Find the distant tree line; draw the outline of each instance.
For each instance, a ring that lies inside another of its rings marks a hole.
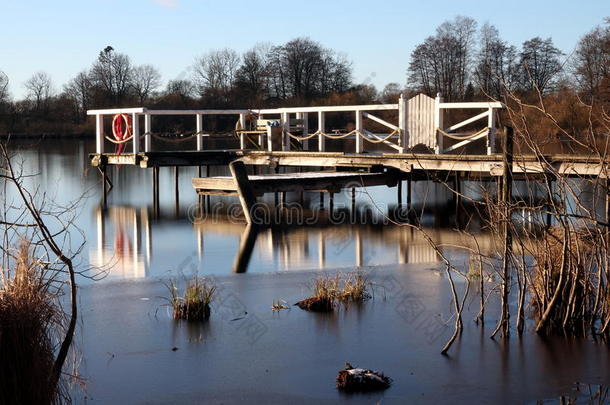
[[[546,95],[557,91],[563,87],[572,87],[588,100],[605,96],[607,100],[610,77],[610,21],[606,19],[605,24],[595,28],[580,40],[572,58],[564,60],[564,54],[554,46],[552,39],[536,37],[526,41],[518,48],[501,39],[498,29],[486,22],[477,33],[477,22],[471,18],[458,16],[454,20],[445,22],[438,27],[434,35],[428,37],[412,51],[408,70],[408,88],[433,96],[439,93],[448,101],[459,101],[487,97],[501,100],[507,91],[516,92],[522,95]]]
[[[271,107],[319,104],[326,105],[376,103],[394,103],[402,92],[411,95],[422,92],[434,97],[439,92],[447,101],[482,100],[491,98],[502,100],[508,91],[530,100],[538,97],[555,98],[565,104],[565,99],[607,103],[610,98],[610,19],[583,36],[569,59],[554,45],[552,39],[536,37],[524,42],[519,48],[503,40],[495,26],[485,23],[479,30],[473,18],[459,16],[442,24],[411,52],[405,84],[389,83],[380,91],[370,84],[355,84],[352,75],[352,65],[346,56],[307,38],[297,38],[280,45],[259,44],[241,54],[229,48],[211,50],[199,56],[187,70],[190,74],[169,81],[163,85],[159,71],[152,65],[135,65],[129,56],[108,46],[102,50],[90,68],[82,71],[58,89],[45,71],[35,72],[22,86],[27,91],[24,100],[11,100],[8,77],[0,69],[0,133],[87,133],[91,131],[91,121],[86,119],[87,109],[135,105],[153,108],[216,108]]]

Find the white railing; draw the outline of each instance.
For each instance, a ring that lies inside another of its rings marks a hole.
[[[240,149],[246,149],[249,137],[247,129],[247,120],[266,119],[279,122],[279,128],[267,125],[266,131],[250,131],[258,133],[258,147],[269,151],[280,150],[286,151],[291,149],[291,139],[299,141],[304,151],[309,151],[309,139],[318,138],[318,152],[326,151],[326,139],[355,139],[355,153],[363,153],[365,142],[376,144],[383,144],[401,153],[419,144],[423,144],[438,153],[446,153],[487,136],[487,152],[492,153],[494,149],[496,120],[495,110],[504,107],[499,102],[445,103],[439,95],[435,99],[421,94],[408,100],[401,95],[397,104],[352,105],[348,106],[320,106],[265,109],[205,110],[149,110],[145,108],[124,108],[89,110],[86,114],[96,116],[96,154],[104,153],[106,140],[116,143],[132,143],[131,153],[140,153],[140,139],[144,136],[144,152],[151,152],[151,143],[153,116],[170,115],[192,115],[195,121],[198,152],[203,150],[203,121],[205,115],[234,115],[239,116],[236,131],[240,138]],[[118,114],[128,114],[132,120],[131,137],[127,140],[112,139],[104,134],[104,118],[114,116]],[[353,113],[355,126],[351,131],[329,131],[326,127],[327,113]],[[486,111],[447,128],[443,127],[443,112],[447,109],[485,109]],[[458,134],[453,131],[487,117],[487,128],[473,134]],[[398,122],[394,124],[374,114],[379,111],[397,111]],[[377,133],[365,128],[365,120],[370,120],[387,129],[387,133]],[[309,127],[311,113],[317,115],[317,128],[311,132]],[[459,140],[459,142],[447,148],[442,147],[446,137]],[[140,135],[139,120],[144,115],[144,133]],[[280,137],[281,142],[274,144],[274,137]],[[299,126],[291,126],[291,122],[298,122]]]

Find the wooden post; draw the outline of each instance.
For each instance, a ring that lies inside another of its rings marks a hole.
[[[251,210],[256,203],[256,198],[249,182],[245,164],[241,161],[234,161],[229,164],[230,170],[237,187],[240,201],[247,223],[252,224],[253,223]]]
[[[246,115],[244,114],[240,114],[239,123],[240,129],[245,131],[246,127]],[[240,149],[246,149],[246,136],[242,131],[240,134]]]
[[[436,131],[437,139],[437,144],[435,148],[435,153],[440,154],[444,151],[443,141],[443,136],[441,132],[436,129],[444,129],[443,117],[443,113],[442,109],[439,105],[444,101],[439,92],[435,99],[435,106],[434,104],[435,109],[434,118],[434,131]]]
[[[398,143],[400,147],[399,153],[402,153],[410,147],[409,142],[410,142],[409,137],[407,122],[408,122],[408,103],[406,99],[401,92],[398,105],[399,121],[399,125],[400,131]]]
[[[104,143],[105,139],[104,134],[103,118],[104,116],[100,114],[99,114],[95,116],[96,118],[96,153],[100,154],[104,153]]]
[[[281,115],[281,123],[283,131],[282,132],[282,140],[283,150],[285,151],[289,151],[290,149],[290,138],[288,134],[287,134],[290,130],[290,117],[289,113],[285,112],[284,111]]]
[[[139,118],[138,114],[134,113],[132,115],[132,123],[133,145],[133,151],[134,155],[139,153],[140,141],[139,122]]]
[[[490,107],[488,110],[488,124],[489,130],[487,138],[487,154],[489,155],[495,152],[495,125],[496,127],[494,109]]]
[[[325,137],[323,134],[325,131],[325,115],[323,111],[318,111],[318,129],[319,133],[318,138],[318,148],[320,152],[326,151],[325,150]]]
[[[331,190],[329,193],[329,213],[332,215],[334,207],[334,194]]]
[[[105,210],[107,203],[107,168],[105,164],[104,164],[100,166],[100,170],[102,175],[102,193],[103,191],[102,200],[103,207]]]
[[[362,131],[363,127],[362,122],[362,113],[360,110],[356,110],[355,114],[356,118],[356,132],[355,143],[356,141],[355,152],[358,153],[362,153],[363,151],[363,146]]]
[[[399,180],[397,186],[397,203],[399,210],[402,206],[402,180]]]
[[[308,117],[308,112],[307,114],[306,112],[301,114],[302,124],[303,132],[302,130],[302,135],[303,137],[307,137],[309,132]],[[302,146],[304,151],[308,151],[309,149],[309,140],[307,139],[302,141]]]
[[[144,130],[145,134],[144,149],[145,152],[150,152],[152,147],[151,137],[152,129],[151,130],[152,124],[152,117],[150,114],[146,114],[144,120]]]
[[[197,151],[202,151],[203,149],[203,114],[197,114],[196,117],[196,133],[197,133],[196,137],[197,145],[196,143]]]

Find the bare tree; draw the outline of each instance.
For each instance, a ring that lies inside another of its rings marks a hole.
[[[343,55],[338,55],[331,50],[324,48],[318,43],[308,38],[296,38],[283,45],[274,47],[269,51],[268,60],[272,97],[283,99],[291,98],[306,99],[335,92],[344,92],[351,86],[351,65]]]
[[[236,73],[236,86],[240,95],[242,95],[250,102],[255,102],[264,100],[267,96],[269,92],[268,88],[269,84],[269,72],[266,58],[270,47],[264,44],[260,44],[245,52],[242,56],[242,63]]]
[[[497,28],[491,24],[486,24],[481,28],[480,35],[480,47],[478,55],[478,60],[474,72],[474,77],[478,85],[482,92],[496,99],[501,99],[505,88],[513,89],[518,77],[517,51],[515,47],[508,44],[500,38]]]
[[[105,95],[105,102],[120,106],[124,102],[129,90],[131,84],[132,72],[130,59],[127,55],[115,52],[111,46],[107,46],[99,55],[91,70],[91,79],[95,86],[99,88]]]
[[[198,58],[193,66],[193,80],[196,85],[201,96],[206,97],[220,98],[224,102],[229,101],[231,93],[234,87],[236,76],[240,63],[240,57],[234,50],[227,48],[211,51]]]
[[[48,102],[52,95],[52,91],[53,86],[51,77],[45,72],[40,71],[40,72],[35,73],[24,83],[24,87],[28,90],[27,97],[35,103],[35,110],[40,111],[46,109],[48,106]]]
[[[132,73],[131,85],[138,98],[140,105],[143,105],[144,103],[149,97],[161,84],[161,75],[157,69],[151,65],[141,65],[133,68]]]
[[[194,83],[189,80],[181,79],[176,79],[174,80],[170,80],[167,84],[165,92],[166,95],[177,95],[183,98],[189,98],[193,97],[196,91],[195,89],[196,87]]]
[[[448,100],[459,100],[464,98],[467,90],[474,50],[474,37],[476,30],[476,23],[472,18],[459,16],[452,21],[446,21],[437,28],[435,35],[429,37],[412,52],[408,72],[408,82],[418,90],[432,96],[439,92]]]
[[[79,122],[86,118],[86,112],[90,107],[93,95],[93,86],[88,72],[84,71],[78,74],[64,86],[64,93],[68,99],[72,101],[74,114],[76,121]]]
[[[520,61],[522,85],[524,90],[535,88],[542,94],[551,90],[562,68],[559,58],[562,54],[561,51],[554,46],[551,37],[544,40],[539,37],[536,37],[523,43],[522,50],[520,54]]]
[[[599,97],[605,82],[607,86],[610,82],[610,20],[605,27],[599,26],[584,36],[579,42],[575,54],[574,52],[573,69],[574,75],[581,91],[590,98]]]
[[[8,76],[2,71],[0,69],[0,104],[4,103],[4,102],[8,101],[9,97],[9,89],[8,91],[9,80]]]

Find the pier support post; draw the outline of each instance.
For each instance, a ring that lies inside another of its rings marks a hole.
[[[107,186],[108,181],[107,178],[107,169],[106,165],[101,165],[100,168],[101,173],[102,177],[102,201],[103,207],[105,210],[107,203],[107,195],[108,191]]]
[[[402,206],[402,199],[403,201],[402,194],[402,180],[399,180],[397,184],[397,202],[398,210],[400,210]]]
[[[241,161],[233,161],[228,165],[237,187],[240,201],[247,223],[252,224],[253,223],[252,210],[256,203],[256,198],[249,182],[245,164]]]

